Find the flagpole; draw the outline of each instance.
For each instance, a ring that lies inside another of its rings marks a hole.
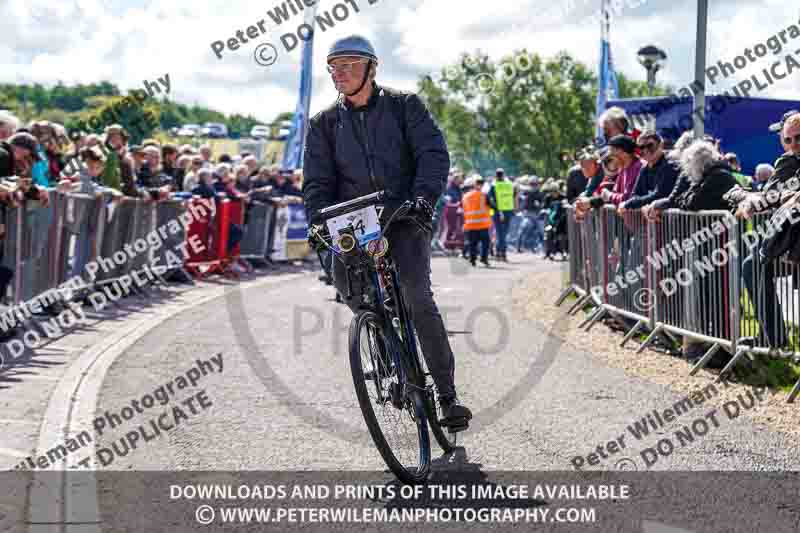
[[[708,0],[697,0],[697,23],[695,65],[695,79],[699,85],[698,89],[694,95],[694,110],[692,115],[697,117],[694,121],[694,135],[696,139],[702,137],[704,133],[704,121],[698,117],[705,117],[705,72],[706,68],[707,26]]]
[[[314,32],[312,31],[310,38],[303,43],[298,100],[289,137],[286,141],[282,163],[282,168],[286,170],[294,170],[302,167],[303,154],[308,126],[310,102],[312,87],[312,73]],[[306,12],[305,23],[312,26],[317,7],[315,4],[312,9]]]

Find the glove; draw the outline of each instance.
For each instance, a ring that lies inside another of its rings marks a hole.
[[[428,200],[423,197],[417,197],[414,202],[414,211],[420,220],[424,222],[429,222],[432,220],[434,212],[434,208]]]
[[[308,240],[309,245],[316,253],[327,249],[326,245],[323,241],[323,238],[327,235],[327,231],[324,225],[320,224],[313,224],[309,227]]]

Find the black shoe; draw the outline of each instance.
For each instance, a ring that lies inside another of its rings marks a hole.
[[[488,259],[483,259],[482,258],[481,263],[487,267],[491,267],[490,266]]]
[[[471,411],[465,406],[461,404],[457,397],[440,397],[440,403],[442,410],[442,419],[439,420],[439,424],[443,427],[448,428],[451,433],[462,431],[468,428],[469,421],[472,417]]]
[[[471,266],[475,267],[476,265],[476,259],[472,258],[471,260],[470,258],[470,262]]]

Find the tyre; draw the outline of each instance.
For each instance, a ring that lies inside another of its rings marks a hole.
[[[358,312],[351,322],[349,332],[349,346],[351,370],[358,402],[371,437],[386,465],[403,483],[414,484],[422,483],[427,479],[430,469],[431,456],[425,395],[421,390],[404,382],[400,377],[401,373],[395,366],[391,353],[391,340],[386,338],[379,316],[372,311],[363,310]]]

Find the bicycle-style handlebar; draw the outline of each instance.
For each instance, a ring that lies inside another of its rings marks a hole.
[[[353,211],[366,207],[383,203],[384,197],[384,190],[373,193],[340,203],[320,210],[318,214],[325,220]]]

